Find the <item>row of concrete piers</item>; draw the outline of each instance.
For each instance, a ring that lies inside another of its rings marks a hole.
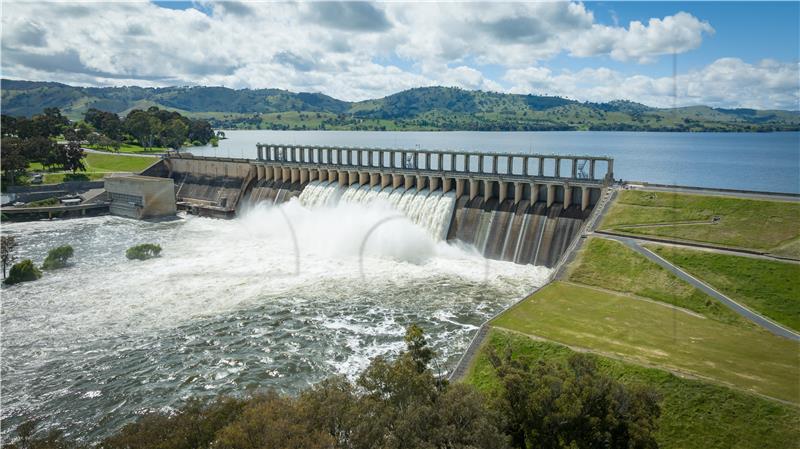
[[[456,197],[467,196],[471,200],[480,195],[486,200],[496,198],[499,204],[510,199],[516,204],[522,200],[537,201],[545,201],[548,207],[560,202],[564,208],[574,205],[579,205],[583,211],[595,203],[600,193],[600,186],[572,185],[568,182],[562,183],[510,181],[486,179],[478,179],[452,176],[415,175],[365,171],[316,168],[304,168],[267,165],[255,165],[256,180],[261,180],[304,185],[310,181],[337,182],[340,186],[363,185],[398,188],[423,190],[428,189],[432,191],[440,189],[445,193],[453,191]]]
[[[307,146],[257,144],[258,161],[273,162],[285,164],[321,165],[367,169],[411,170],[486,175],[507,175],[594,180],[605,182],[613,181],[613,159],[603,156],[547,155],[535,154],[487,153],[453,152],[446,151]],[[568,172],[564,172],[563,161],[569,161]],[[604,172],[598,173],[598,163],[603,164]]]

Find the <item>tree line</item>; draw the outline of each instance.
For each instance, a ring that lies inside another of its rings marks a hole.
[[[411,325],[405,334],[406,350],[394,359],[376,357],[354,382],[342,377],[330,378],[294,396],[268,392],[245,398],[220,397],[210,403],[192,399],[176,412],[147,414],[93,446],[108,449],[186,449],[205,448],[228,449],[369,449],[373,448],[488,449],[531,448],[554,449],[656,449],[655,432],[660,410],[657,394],[647,387],[628,387],[601,372],[593,355],[575,354],[566,361],[523,360],[510,354],[488,354],[500,383],[498,391],[486,394],[466,383],[451,383],[434,373],[430,367],[435,354],[428,346],[421,328]],[[68,441],[57,431],[36,433],[37,421],[27,421],[16,429],[17,440],[4,449],[22,449],[79,448],[82,443]]]
[[[137,144],[146,149],[156,146],[177,149],[186,144],[205,145],[215,138],[214,132],[208,121],[188,118],[176,112],[162,110],[156,107],[151,107],[146,110],[133,110],[121,119],[117,114],[92,108],[87,111],[82,121],[72,122],[56,108],[45,108],[43,112],[30,118],[5,115],[0,116],[2,130],[1,134],[3,185],[16,184],[27,171],[30,163],[38,162],[46,169],[59,169],[72,172],[85,171],[83,145],[92,145],[106,149],[118,150],[123,142]]]
[[[43,113],[30,118],[1,115],[1,124],[0,147],[2,147],[2,157],[0,164],[4,175],[3,184],[14,184],[25,174],[31,162],[39,162],[46,168],[58,167],[74,173],[85,168],[83,161],[84,154],[80,142],[85,136],[87,131],[85,127],[75,126],[56,108],[46,108]],[[66,142],[57,142],[58,137],[63,138]]]
[[[132,110],[123,120],[116,114],[92,108],[85,113],[84,121],[88,124],[102,136],[111,141],[128,140],[132,139],[143,148],[166,147],[177,150],[186,144],[195,145],[204,145],[208,143],[215,137],[213,129],[208,121],[200,119],[191,119],[173,111],[168,111],[154,106],[144,110]]]

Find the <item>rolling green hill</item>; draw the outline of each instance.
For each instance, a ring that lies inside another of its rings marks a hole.
[[[39,113],[46,107],[59,107],[70,119],[79,119],[87,109],[94,108],[124,114],[133,109],[155,106],[176,111],[189,116],[208,119],[217,128],[268,129],[430,130],[607,130],[640,131],[800,131],[800,111],[738,109],[724,109],[696,106],[672,109],[655,108],[628,101],[601,103],[582,102],[553,96],[507,94],[442,87],[415,88],[377,99],[358,102],[346,102],[318,93],[298,93],[277,89],[233,89],[222,87],[168,87],[164,88],[120,87],[75,87],[53,82],[3,80],[2,85],[2,110],[5,115],[28,116]]]

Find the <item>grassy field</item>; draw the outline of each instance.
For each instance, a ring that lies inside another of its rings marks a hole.
[[[104,176],[108,174],[107,172],[79,172],[74,174],[70,172],[71,173],[48,173],[43,176],[43,184],[58,184],[63,182],[80,181],[91,181],[102,180]]]
[[[84,164],[86,168],[86,172],[71,173],[73,172],[46,172],[40,163],[33,163],[29,164],[29,171],[34,172],[45,172],[43,182],[46,184],[54,184],[69,181],[78,181],[99,180],[109,173],[120,172],[140,172],[154,163],[159,159],[155,158],[149,158],[109,154],[87,153],[84,159]]]
[[[93,153],[88,153],[84,160],[85,165],[88,172],[138,172],[148,167],[157,161],[157,158],[150,158],[101,154]]]
[[[761,329],[728,325],[661,304],[563,282],[557,282],[549,285],[519,305],[492,321],[493,326],[540,337],[562,343],[618,356],[634,362],[663,367],[710,379],[745,390],[800,404],[800,343],[777,337]]]
[[[781,262],[658,245],[647,245],[647,247],[669,261],[679,266],[723,293],[759,313],[795,330],[800,330],[800,265],[786,262]]]
[[[593,237],[587,240],[578,254],[577,258],[570,267],[569,276],[570,281],[645,297],[682,307],[719,321],[746,326],[750,324],[732,311],[704,293],[691,286],[653,262],[616,241]]]
[[[666,449],[762,449],[773,448],[790,449],[800,447],[800,409],[739,391],[700,381],[681,378],[662,370],[647,368],[604,357],[597,357],[599,364],[604,372],[626,384],[646,384],[656,389],[662,397],[659,429],[656,435],[660,447]],[[494,347],[501,355],[508,346],[515,357],[527,357],[533,359],[557,360],[567,358],[573,351],[563,346],[548,342],[536,341],[524,336],[493,330],[489,335],[485,344]],[[491,394],[498,388],[497,380],[486,357],[481,353],[476,359],[465,381]]]
[[[156,147],[145,149],[138,145],[134,145],[125,143],[121,145],[118,151],[119,153],[140,154],[153,154],[166,152],[170,148],[162,147]],[[110,148],[106,148],[95,145],[86,145],[86,149],[87,148],[93,149],[101,151],[107,151],[111,153],[115,151]]]
[[[622,191],[601,225],[602,229],[632,234],[672,238],[680,240],[709,243],[732,247],[769,251],[776,250],[787,256],[800,258],[800,244],[791,245],[800,235],[800,203],[772,201],[637,190],[633,191]],[[719,221],[711,224],[716,216]]]

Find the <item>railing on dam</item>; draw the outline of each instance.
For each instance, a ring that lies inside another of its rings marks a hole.
[[[613,159],[605,156],[525,154],[401,149],[367,148],[263,144],[258,143],[257,148],[259,161],[287,166],[313,166],[344,170],[368,170],[425,175],[441,175],[501,178],[569,180],[583,184],[603,184],[613,181]]]

